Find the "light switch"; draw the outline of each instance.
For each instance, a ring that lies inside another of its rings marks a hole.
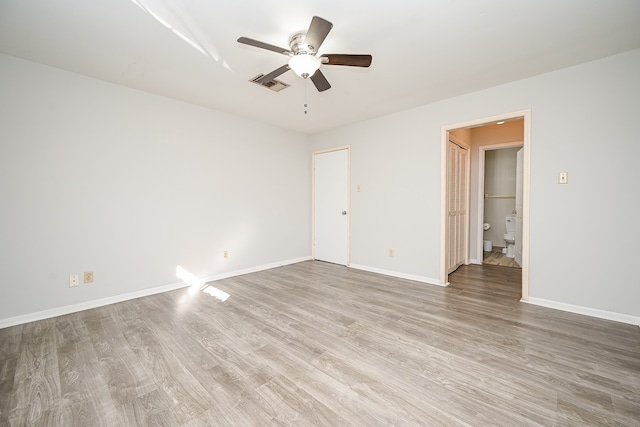
[[[558,183],[561,184],[567,184],[568,182],[568,172],[560,172],[558,176]]]

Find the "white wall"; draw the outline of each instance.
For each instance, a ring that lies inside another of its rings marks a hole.
[[[528,109],[532,110],[530,245],[530,297],[631,316],[640,316],[640,285],[635,267],[637,245],[640,240],[640,227],[633,225],[640,203],[638,195],[640,144],[636,127],[640,111],[640,87],[637,77],[640,73],[640,49],[600,60],[427,105],[415,109],[319,134],[313,137],[312,149],[352,144],[352,208],[351,263],[371,268],[405,273],[436,280],[439,276],[440,251],[440,147],[442,126]],[[562,171],[569,172],[569,185],[557,185],[557,174]],[[394,259],[388,257],[388,248],[396,248]],[[362,184],[362,193],[353,191],[357,184]]]
[[[451,99],[316,135],[307,147],[308,137],[0,54],[0,320],[47,309],[89,301],[176,282],[175,271],[177,264],[202,277],[308,256],[310,252],[310,151],[343,144],[352,144],[352,264],[439,282],[440,256],[440,140],[442,126],[527,109],[532,109],[530,297],[640,317],[640,286],[634,268],[640,229],[632,224],[639,206],[638,194],[640,145],[635,127],[640,111],[639,50]],[[95,271],[96,284],[67,288],[68,274]],[[569,171],[569,185],[557,185],[557,172]],[[221,251],[228,248],[231,258],[223,263]],[[387,257],[389,248],[395,249],[395,258]]]
[[[176,270],[178,264],[197,276],[204,277],[310,256],[310,162],[306,136],[11,57],[0,54],[0,250],[0,320],[45,310],[128,293],[156,286],[177,283]],[[68,289],[68,274],[94,271],[96,283]],[[225,248],[231,254],[227,262],[221,257]]]
[[[424,119],[417,108],[409,111],[354,125],[313,137],[312,150],[329,147],[351,144],[351,251],[350,264],[374,269],[401,273],[434,283],[438,283],[438,271],[440,229],[433,224],[439,224],[439,199],[432,199],[430,195],[439,194],[439,133],[438,144],[426,144],[420,132]],[[389,249],[394,249],[395,257],[388,257]],[[437,167],[432,166],[431,159],[438,159]],[[359,184],[362,191],[356,191]]]

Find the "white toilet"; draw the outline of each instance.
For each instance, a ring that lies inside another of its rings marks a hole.
[[[515,244],[516,222],[516,217],[505,217],[506,231],[504,235],[505,244],[506,252],[506,256],[510,258],[515,258]]]

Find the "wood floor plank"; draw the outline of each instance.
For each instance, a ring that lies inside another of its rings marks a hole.
[[[500,266],[516,268],[522,268],[516,262],[514,258],[510,258],[505,254],[501,252],[503,248],[499,247],[495,247],[492,251],[484,252],[483,257],[483,264]]]
[[[11,409],[13,392],[15,384],[15,374],[18,361],[18,356],[13,356],[0,359],[0,426],[8,425],[9,413]]]
[[[154,378],[155,382],[167,397],[166,401],[170,403],[170,407],[179,423],[183,423],[208,409],[210,397],[206,391],[189,371],[185,369],[182,363],[169,349],[164,347],[147,322],[153,321],[153,316],[149,318],[138,319],[127,323],[124,330],[125,337],[139,362],[150,374]]]
[[[8,328],[0,329],[0,361],[11,357],[17,356],[19,352],[20,346],[20,341],[22,337],[23,325],[19,325],[12,327]]]
[[[320,262],[310,261],[213,282],[199,289],[181,289],[43,321],[0,330],[0,425],[185,426],[227,425],[366,426],[473,426],[484,425],[527,426],[640,426],[640,328],[521,303],[521,269],[494,266],[463,266],[450,276],[450,286],[443,288]],[[212,286],[231,295],[224,303],[203,291]]]
[[[10,423],[17,425],[35,425],[44,423],[51,418],[51,410],[60,400],[60,384],[55,339],[55,320],[47,319],[25,325],[22,329],[22,335],[14,379],[14,388],[9,398],[13,399],[10,405],[9,415]]]
[[[145,395],[158,387],[145,367],[140,364],[137,357],[129,345],[122,332],[121,327],[111,315],[95,316],[92,310],[79,313],[90,335],[91,343],[98,359],[98,363],[93,368],[99,370],[107,385],[110,394],[116,408],[120,408],[132,399]]]
[[[122,420],[117,411],[110,394],[108,386],[99,370],[95,369],[98,364],[98,359],[89,339],[85,337],[83,341],[68,342],[57,349],[61,394],[61,416],[66,420],[73,420],[73,422],[63,422],[62,425],[83,425],[84,420],[88,421],[87,425],[97,422],[101,425],[110,425],[114,426],[123,425]]]
[[[133,397],[122,405],[123,416],[126,421],[126,425],[133,426],[144,426],[175,427],[181,425],[176,418],[177,413],[173,411],[174,406],[170,398],[162,390],[156,389],[140,396]]]

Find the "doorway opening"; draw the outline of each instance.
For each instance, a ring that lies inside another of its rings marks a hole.
[[[481,229],[477,228],[479,233],[478,242],[482,241],[483,253],[482,264],[521,268],[522,260],[522,202],[523,186],[522,156],[523,152],[522,141],[510,142],[479,146],[478,169],[478,197],[478,220],[482,221]],[[520,139],[522,135],[522,120],[511,122],[511,129],[499,130],[484,125],[483,129],[488,129],[489,140],[512,139]]]
[[[531,112],[526,110],[446,126],[442,127],[441,158],[441,265],[440,280],[443,285],[448,284],[448,278],[452,248],[466,247],[465,260],[464,264],[482,264],[485,250],[485,222],[498,233],[494,238],[496,247],[507,247],[514,260],[517,245],[518,263],[522,269],[521,301],[528,301],[529,240],[530,146]],[[521,182],[512,184],[512,191],[490,194],[485,191],[485,155],[494,150],[521,147],[520,158]],[[457,233],[451,224],[450,201],[453,193],[452,186],[464,179],[468,195],[468,221],[466,225],[469,233]],[[469,173],[464,176],[456,172],[449,148],[452,140],[469,147],[470,157]],[[505,238],[507,222],[517,222],[517,237],[512,240]],[[489,203],[493,203],[499,208],[491,220],[486,222],[484,208]],[[504,212],[505,207],[516,202],[516,190],[518,184],[521,190],[518,196],[519,207],[513,206],[510,210],[511,214]],[[455,242],[456,238],[465,240]]]

